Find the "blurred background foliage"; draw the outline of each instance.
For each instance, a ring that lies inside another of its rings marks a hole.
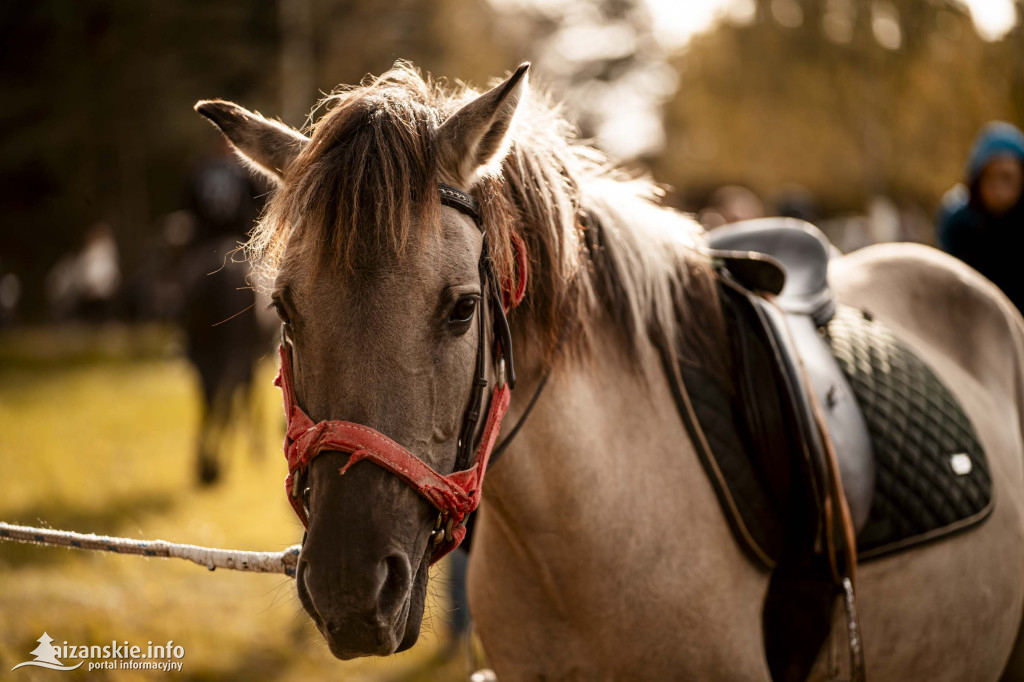
[[[743,183],[769,204],[794,185],[813,193],[824,216],[863,211],[872,197],[883,195],[931,214],[942,192],[956,182],[972,135],[986,119],[1024,119],[1024,31],[1019,23],[999,36],[980,37],[960,0],[695,0],[690,4],[650,0],[291,0],[140,2],[133,0],[41,0],[0,5],[0,117],[5,133],[0,138],[0,272],[15,271],[21,280],[22,318],[44,318],[42,278],[63,252],[79,248],[87,228],[99,221],[112,225],[128,277],[157,237],[159,217],[182,206],[182,186],[191,168],[216,144],[215,132],[190,110],[194,100],[216,96],[235,100],[299,127],[320,94],[386,69],[398,58],[409,59],[431,74],[483,84],[527,58],[536,62],[535,80],[565,102],[584,133],[621,159],[653,170],[657,179],[675,189],[670,201],[689,210],[701,209],[714,187]],[[689,41],[672,40],[673,23],[692,21],[696,6],[718,5],[718,21]],[[1020,14],[1023,0],[980,0],[1013,3]]]
[[[1019,24],[1000,41],[986,42],[975,31],[967,8],[957,3],[931,0],[793,2],[758,2],[757,19],[746,25],[728,25],[698,38],[672,62],[680,73],[679,90],[667,109],[668,144],[653,161],[661,174],[689,194],[727,182],[744,184],[768,197],[795,183],[810,189],[828,210],[859,210],[873,195],[887,195],[899,201],[913,201],[931,210],[943,192],[958,179],[970,141],[983,122],[997,118],[1020,122],[1024,116],[1024,35]],[[788,5],[797,17],[784,14]]]

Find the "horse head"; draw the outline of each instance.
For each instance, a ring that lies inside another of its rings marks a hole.
[[[461,538],[459,525],[478,500],[487,453],[498,430],[492,416],[504,381],[499,354],[512,350],[494,339],[503,297],[491,295],[514,261],[509,234],[498,226],[478,225],[472,196],[505,158],[516,108],[527,91],[526,64],[509,78],[483,95],[466,90],[458,98],[441,96],[408,67],[330,98],[330,109],[307,135],[225,101],[202,101],[195,108],[221,130],[242,158],[278,185],[250,245],[273,277],[272,300],[283,325],[282,382],[289,408],[289,493],[307,530],[296,574],[299,599],[338,658],[392,654],[416,643],[423,613],[429,565]]]

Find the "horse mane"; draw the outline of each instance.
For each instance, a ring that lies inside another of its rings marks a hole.
[[[646,177],[632,177],[614,166],[602,153],[575,138],[574,128],[546,96],[533,90],[518,106],[509,150],[498,173],[484,176],[472,190],[480,205],[484,226],[499,275],[506,279],[514,273],[513,231],[525,241],[529,257],[529,281],[525,302],[511,314],[513,326],[526,323],[530,340],[540,342],[545,352],[585,350],[595,322],[604,312],[624,332],[627,345],[635,351],[644,337],[656,335],[680,350],[680,356],[714,368],[724,327],[709,259],[696,248],[702,232],[697,223],[657,204],[662,191]],[[410,242],[410,231],[438,225],[436,131],[443,121],[479,94],[464,84],[451,85],[426,79],[409,63],[399,62],[383,75],[335,92],[317,106],[328,110],[311,128],[311,142],[289,168],[282,188],[271,198],[246,247],[251,260],[264,277],[273,279],[293,230],[319,257],[316,266],[337,273],[359,273],[368,259],[399,259]]]

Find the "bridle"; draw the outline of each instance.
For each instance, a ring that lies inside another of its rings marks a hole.
[[[527,274],[526,244],[513,232],[517,269],[514,281],[500,282],[491,257],[476,200],[461,190],[442,184],[437,187],[441,203],[457,210],[471,218],[484,235],[478,267],[483,301],[477,312],[479,333],[474,375],[469,405],[463,417],[454,471],[446,476],[438,473],[417,456],[382,433],[362,424],[333,420],[314,422],[297,403],[292,368],[292,348],[289,340],[283,340],[280,349],[280,371],[274,383],[282,389],[287,425],[284,449],[289,469],[286,486],[289,502],[306,528],[308,524],[301,486],[311,461],[325,451],[349,453],[349,461],[338,471],[341,476],[358,461],[369,460],[402,480],[439,511],[432,535],[431,563],[435,562],[460,544],[465,536],[467,516],[479,506],[483,482],[516,379],[510,330],[505,311],[520,303],[525,293]],[[482,428],[476,438],[487,387],[485,312],[489,308],[493,332],[492,352],[496,377],[496,383]]]

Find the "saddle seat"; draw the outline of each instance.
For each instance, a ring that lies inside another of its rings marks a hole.
[[[809,315],[821,326],[831,319],[835,308],[834,298],[828,285],[827,277],[828,263],[834,249],[823,233],[815,226],[804,221],[788,218],[764,218],[739,222],[717,228],[708,234],[707,241],[711,248],[719,252],[730,252],[739,257],[750,257],[750,253],[766,256],[782,269],[783,275],[781,291],[771,291],[779,285],[758,279],[749,282],[755,290],[775,293],[777,303],[786,313]]]
[[[828,453],[814,416],[816,412],[823,415],[837,462],[843,489],[856,532],[863,527],[869,515],[875,485],[875,467],[869,431],[852,389],[821,330],[835,315],[836,303],[827,278],[829,260],[836,251],[822,232],[810,223],[790,218],[765,218],[726,225],[710,232],[706,237],[712,256],[720,260],[727,275],[744,289],[767,295],[746,297],[771,340],[776,359],[785,376],[800,435],[808,448],[812,464],[822,478],[826,475]]]

